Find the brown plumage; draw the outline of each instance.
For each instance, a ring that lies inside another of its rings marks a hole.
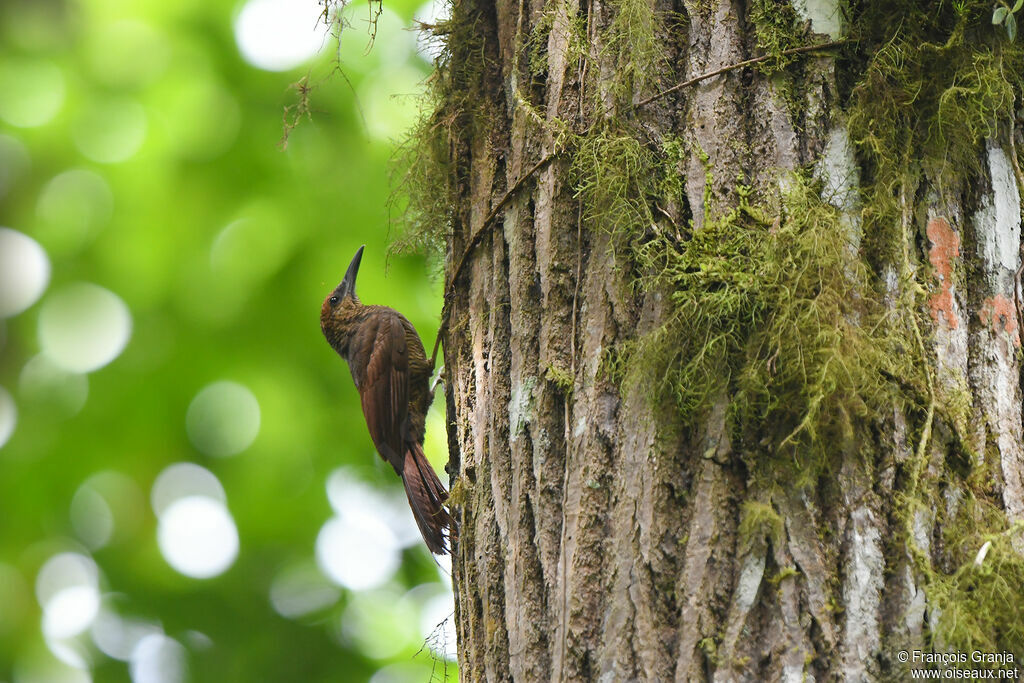
[[[362,304],[355,294],[355,281],[363,250],[361,246],[353,259],[343,280],[324,301],[321,310],[321,328],[328,342],[347,363],[360,396],[363,413],[372,440],[378,452],[403,480],[408,499],[417,524],[427,546],[435,554],[447,553],[451,519],[444,507],[447,492],[424,455],[422,447],[426,414],[432,400],[429,384],[432,367],[419,337],[411,323],[397,311],[385,306]]]

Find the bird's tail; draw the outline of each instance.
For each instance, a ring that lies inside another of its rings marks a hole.
[[[406,493],[418,527],[425,542],[430,551],[435,554],[444,554],[448,552],[448,539],[452,524],[451,517],[443,505],[448,495],[444,487],[426,458],[420,444],[415,443],[406,451],[402,476]]]

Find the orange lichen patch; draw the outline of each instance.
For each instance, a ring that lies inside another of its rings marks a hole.
[[[1019,334],[1015,306],[1007,297],[1001,294],[984,300],[979,316],[983,323],[991,326],[994,332],[998,333],[1001,327],[1010,337],[1013,343],[1017,348],[1021,345]]]
[[[939,312],[943,313],[948,326],[952,329],[958,328],[958,320],[953,311],[952,284],[953,259],[959,256],[960,237],[951,228],[947,220],[943,218],[936,218],[929,221],[926,233],[932,244],[929,254],[929,259],[939,283],[939,290],[930,299],[931,315],[937,324],[939,320]]]

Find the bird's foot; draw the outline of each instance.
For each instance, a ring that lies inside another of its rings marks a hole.
[[[438,384],[445,382],[444,366],[442,365],[432,383],[430,387],[430,392],[432,396],[435,391]]]

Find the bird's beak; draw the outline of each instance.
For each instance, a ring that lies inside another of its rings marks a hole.
[[[365,245],[358,249],[348,267],[342,283],[342,289],[350,295],[354,296],[355,292],[355,283],[362,255]]]

